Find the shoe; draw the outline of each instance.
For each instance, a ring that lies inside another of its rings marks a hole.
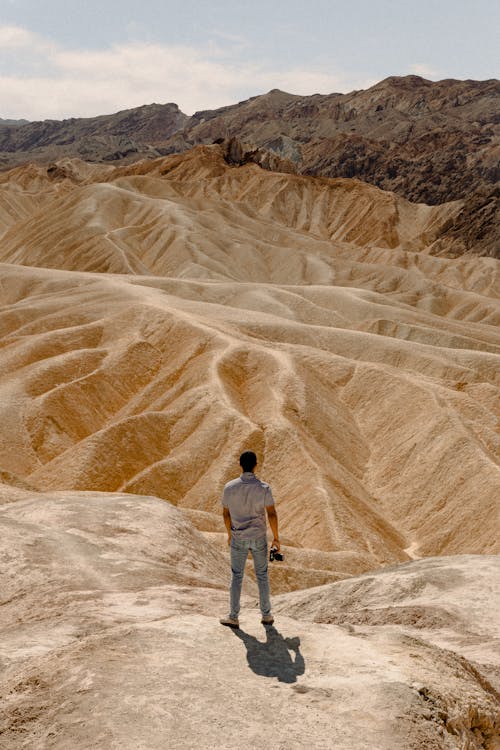
[[[237,618],[235,619],[228,616],[228,617],[221,618],[219,621],[222,625],[234,628],[239,628],[239,621]]]
[[[266,615],[262,616],[261,623],[265,625],[272,625],[274,622],[274,617],[270,614],[271,615]]]

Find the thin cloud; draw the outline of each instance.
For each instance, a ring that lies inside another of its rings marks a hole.
[[[28,47],[37,42],[37,35],[22,27],[10,25],[0,26],[0,48],[3,50],[20,49],[18,48]]]
[[[45,39],[40,35],[23,27],[12,25],[0,25],[0,50],[6,55],[15,51],[17,56],[21,50],[29,57],[41,53],[49,56],[54,47],[53,43]]]
[[[437,78],[441,75],[440,72],[429,65],[425,63],[415,63],[410,66],[410,71],[420,76],[431,78]]]
[[[176,102],[185,113],[190,114],[197,110],[219,107],[276,88],[299,94],[328,93],[366,87],[375,81],[358,80],[319,69],[297,68],[279,71],[239,59],[234,49],[199,49],[184,45],[172,46],[140,42],[118,44],[102,50],[65,49],[21,27],[0,26],[0,44],[3,54],[3,72],[0,67],[0,117],[37,119],[94,116],[155,102]]]

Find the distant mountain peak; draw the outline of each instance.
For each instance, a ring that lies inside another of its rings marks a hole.
[[[373,86],[372,88],[381,87],[389,85],[399,87],[411,85],[418,86],[431,86],[434,82],[416,74],[409,74],[405,76],[389,76]]]
[[[29,123],[29,120],[25,119],[8,119],[0,118],[0,126],[18,126],[23,125]]]

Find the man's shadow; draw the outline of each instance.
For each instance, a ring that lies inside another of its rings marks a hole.
[[[272,626],[266,626],[266,641],[262,642],[253,636],[238,628],[233,629],[234,634],[243,641],[246,647],[248,664],[255,674],[268,677],[276,677],[280,682],[293,683],[297,681],[297,676],[305,673],[305,662],[299,649],[300,641],[299,637],[285,638]]]

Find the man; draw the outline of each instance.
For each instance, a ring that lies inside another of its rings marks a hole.
[[[270,486],[256,477],[254,472],[257,464],[255,452],[246,451],[240,455],[241,477],[227,483],[224,488],[222,499],[224,521],[227,528],[231,559],[230,611],[228,616],[220,620],[221,624],[235,628],[239,628],[240,595],[248,552],[252,552],[254,567],[259,589],[259,598],[263,624],[273,625],[274,619],[271,613],[270,594],[268,574],[268,551],[266,533],[266,512],[273,535],[273,546],[279,550],[280,546],[278,534],[278,519]]]

